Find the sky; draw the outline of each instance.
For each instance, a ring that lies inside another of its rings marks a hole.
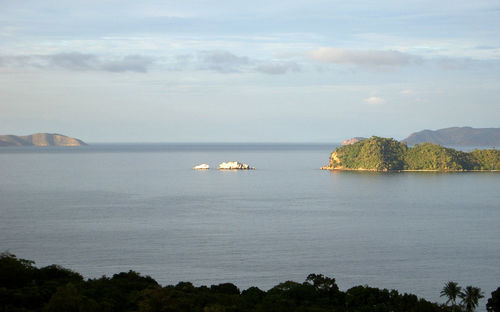
[[[402,139],[416,131],[457,126],[500,127],[500,0],[435,1],[421,0],[338,1],[294,0],[283,1],[191,0],[176,1],[54,0],[0,0],[0,134],[24,135],[39,132],[60,133],[93,142],[339,142],[349,137],[375,135]]]

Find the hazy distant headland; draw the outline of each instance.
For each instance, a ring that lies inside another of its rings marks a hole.
[[[482,128],[460,127],[453,127],[436,130],[424,130],[410,134],[403,142],[406,142],[410,146],[426,142],[450,146],[500,146],[500,128]]]
[[[80,146],[87,145],[86,143],[78,139],[59,134],[41,133],[37,133],[30,135],[23,136],[9,135],[0,135],[0,146]]]
[[[362,137],[352,137],[354,138],[344,140],[341,144],[342,146],[354,144],[355,143],[366,139],[368,138]]]
[[[456,150],[451,148],[447,148],[437,144],[427,143],[418,144],[413,147],[408,147],[406,143],[397,141],[393,139],[373,136],[371,138],[359,141],[353,144],[343,146],[335,149],[331,154],[329,164],[321,169],[332,170],[358,170],[381,171],[396,171],[400,170],[415,171],[500,171],[500,150],[493,149],[475,150],[471,152],[465,152]]]

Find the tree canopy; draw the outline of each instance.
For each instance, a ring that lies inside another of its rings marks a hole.
[[[390,138],[383,138],[374,136],[368,139],[360,141],[350,145],[346,145],[335,149],[331,155],[329,164],[323,169],[342,169],[388,171],[399,170],[434,170],[451,171],[474,170],[500,170],[500,150],[493,149],[477,150],[470,152],[459,151],[451,148],[447,148],[437,144],[427,143],[418,144],[413,147],[408,147],[405,143],[399,142]]]
[[[334,279],[320,274],[310,274],[303,283],[288,281],[279,284],[267,291],[252,287],[242,291],[236,286],[230,283],[198,287],[189,282],[181,282],[176,285],[161,286],[152,278],[133,271],[119,273],[112,276],[85,280],[80,274],[56,265],[39,268],[35,267],[32,261],[19,259],[12,254],[0,254],[0,311],[33,311],[56,312],[60,311],[77,312],[114,312],[123,311],[154,312],[181,311],[206,312],[258,312],[269,311],[298,312],[309,311],[313,312],[332,311],[346,312],[377,311],[417,311],[421,312],[432,311],[450,311],[447,307],[421,299],[411,294],[401,294],[394,290],[381,289],[364,286],[356,286],[344,292],[340,290]]]

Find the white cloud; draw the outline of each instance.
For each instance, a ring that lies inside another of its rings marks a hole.
[[[49,55],[41,58],[45,58],[49,61],[49,66],[53,66],[70,70],[89,70],[94,69],[98,66],[99,60],[95,55],[82,53],[56,53],[58,54]]]
[[[419,57],[413,55],[392,50],[387,51],[379,50],[356,50],[326,47],[322,47],[309,52],[309,57],[317,61],[326,63],[347,64],[352,64],[362,66],[400,66],[408,64],[415,61],[420,61]]]
[[[371,97],[364,99],[364,102],[371,105],[379,105],[384,104],[388,101],[380,97],[372,96]]]
[[[250,57],[237,55],[225,50],[214,50],[210,51],[201,51],[191,54],[180,54],[161,58],[141,55],[111,56],[105,57],[95,54],[75,52],[71,52],[41,55],[34,55],[0,56],[0,68],[8,67],[13,68],[33,68],[41,70],[52,69],[60,69],[70,71],[94,71],[117,72],[129,72],[146,73],[152,68],[162,71],[183,71],[187,70],[196,71],[208,70],[220,73],[257,72],[272,75],[277,75],[301,71],[300,66],[295,62],[270,61],[250,58]]]
[[[43,69],[57,68],[72,71],[99,71],[122,72],[139,72],[143,73],[147,72],[150,66],[154,62],[153,58],[139,55],[128,55],[123,57],[119,57],[111,59],[105,59],[93,54],[73,52],[67,53],[60,53],[45,55],[28,55],[8,56],[0,57],[0,67],[29,67]]]
[[[411,89],[405,89],[407,90],[402,90],[398,93],[401,95],[411,95],[415,93],[415,91]]]
[[[247,65],[251,62],[249,58],[245,56],[238,56],[230,52],[222,50],[218,50],[214,51],[204,51],[199,54],[199,58],[202,63],[201,69],[208,69],[223,73],[236,72],[240,70],[242,65],[243,66]]]
[[[286,62],[284,63],[266,63],[261,65],[256,68],[257,71],[268,74],[275,75],[284,74],[290,71],[295,72],[301,71],[300,70],[300,68],[298,64],[294,62]]]
[[[433,58],[450,58],[484,60],[498,60],[500,56],[500,47],[491,40],[483,36],[467,37],[456,37],[450,36],[437,38],[430,36],[414,37],[374,33],[362,33],[354,36],[358,39],[362,41],[364,47],[380,47],[382,43],[385,50],[393,50],[420,56],[426,59]]]
[[[114,72],[125,72],[127,71],[144,73],[148,71],[149,66],[154,62],[152,58],[139,55],[130,55],[124,57],[120,60],[107,62],[102,64],[101,68],[104,70]]]

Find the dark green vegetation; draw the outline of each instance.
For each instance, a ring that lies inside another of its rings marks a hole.
[[[389,171],[394,170],[431,170],[452,171],[475,170],[500,170],[500,150],[491,149],[481,150],[475,150],[471,152],[464,152],[430,143],[425,143],[419,144],[413,147],[409,147],[404,143],[391,139],[378,137],[374,137],[338,148],[331,155],[329,165],[322,169],[341,169]]]
[[[500,146],[500,128],[482,128],[460,127],[453,127],[449,128],[441,129],[435,131],[429,130],[424,130],[419,132],[413,133],[402,141],[411,146],[417,144],[428,142],[444,145],[453,146]]]
[[[456,282],[450,281],[442,288],[441,293],[440,292],[441,297],[447,297],[446,305],[447,304],[451,304],[453,308],[457,306],[457,299],[461,293],[461,288]]]
[[[499,286],[496,290],[491,293],[491,298],[488,299],[486,307],[488,312],[500,312],[500,288]]]
[[[0,311],[63,311],[67,312],[106,311],[197,311],[201,312],[274,311],[278,312],[309,311],[313,312],[330,311],[360,312],[365,311],[413,311],[417,312],[435,311],[461,311],[462,307],[455,305],[456,310],[451,307],[430,302],[411,294],[401,294],[397,291],[361,286],[351,288],[344,292],[338,289],[335,279],[311,273],[303,283],[287,281],[265,291],[253,286],[241,292],[234,284],[226,283],[217,285],[196,287],[188,282],[181,282],[176,285],[161,286],[151,277],[145,277],[133,271],[116,274],[111,277],[85,280],[80,274],[56,265],[39,268],[35,267],[33,261],[19,259],[9,253],[2,253],[0,257]],[[493,308],[488,311],[497,311],[498,295],[492,295],[491,304]]]
[[[452,311],[457,311],[473,312],[478,305],[478,301],[482,298],[484,298],[480,288],[469,286],[462,290],[462,287],[458,286],[457,282],[450,281],[446,283],[441,292],[441,297],[448,297],[446,304],[451,304]],[[457,304],[457,298],[461,299],[460,305]]]
[[[82,141],[78,139],[65,136],[60,134],[40,133],[29,135],[24,136],[6,135],[0,135],[0,146],[77,146],[88,145]]]

